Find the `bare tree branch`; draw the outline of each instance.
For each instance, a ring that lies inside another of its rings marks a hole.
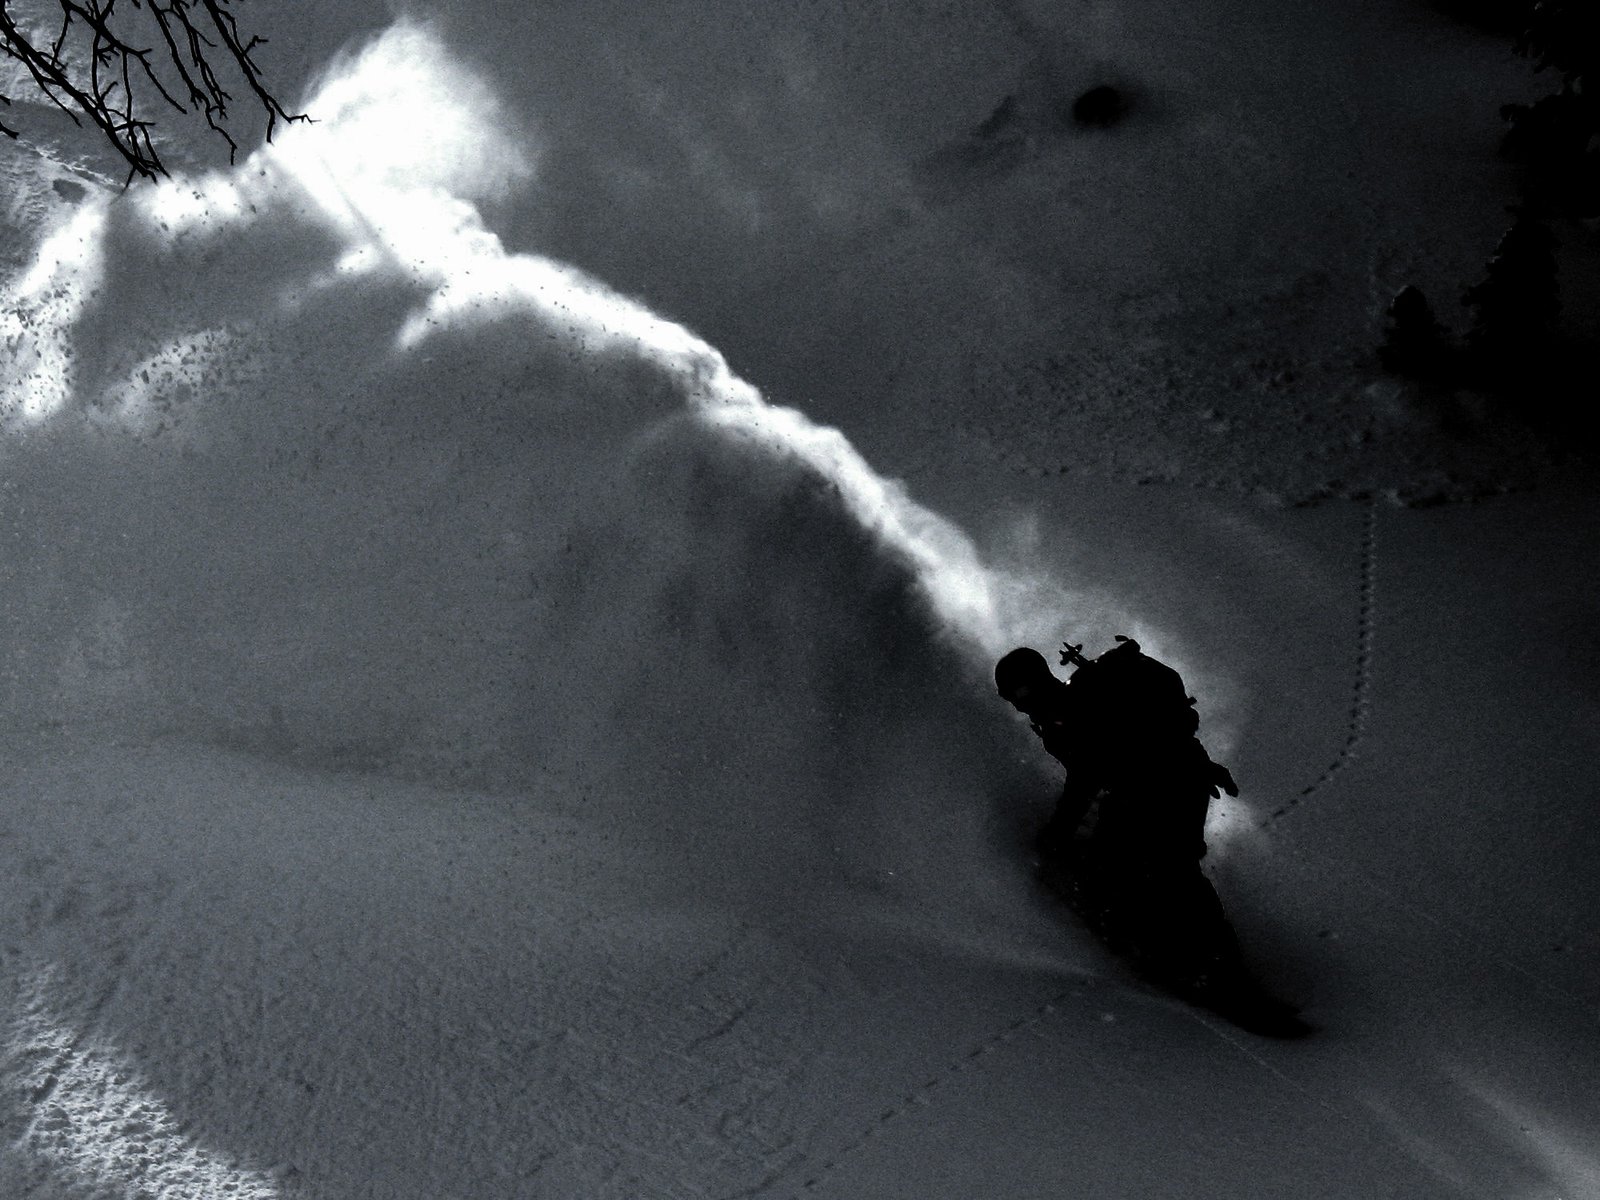
[[[242,33],[227,0],[127,0],[119,10],[118,0],[54,0],[62,20],[53,38],[41,29],[19,23],[14,0],[0,0],[0,52],[22,64],[38,91],[80,124],[83,116],[100,129],[129,167],[129,178],[165,176],[166,169],[152,139],[152,108],[200,114],[209,128],[228,145],[231,163],[239,147],[228,127],[232,97],[223,79],[227,74],[241,78],[266,119],[266,137],[269,142],[281,123],[309,120],[304,114],[289,112],[268,87],[254,53],[267,39]],[[0,133],[16,138],[18,131],[0,122]],[[0,92],[0,104],[11,106],[11,98]]]

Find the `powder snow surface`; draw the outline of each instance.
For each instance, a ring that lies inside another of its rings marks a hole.
[[[119,193],[96,177],[91,146],[45,124],[0,158],[7,185],[0,365],[0,1196],[24,1198],[695,1197],[1578,1197],[1600,1194],[1600,900],[1592,765],[1600,751],[1600,641],[1591,616],[1600,494],[1531,433],[1471,396],[1424,397],[1377,376],[1366,359],[1386,296],[1412,278],[1437,291],[1481,265],[1511,192],[1476,116],[1530,86],[1500,45],[1403,5],[1346,28],[1319,9],[1218,0],[1184,15],[1132,0],[1061,17],[1040,6],[725,6],[459,6],[354,45],[311,81],[306,125],[238,163]],[[1317,1027],[1299,1042],[1258,1039],[1141,986],[1034,883],[1026,843],[1052,800],[1056,769],[991,691],[990,664],[1012,644],[1107,646],[1121,632],[1178,667],[1200,702],[1202,736],[1245,793],[1213,807],[1208,868],[1259,971]],[[353,4],[314,14],[273,44],[309,74],[325,43],[384,17]],[[1062,101],[1105,81],[1131,97],[1125,123],[1088,133],[1059,120]]]

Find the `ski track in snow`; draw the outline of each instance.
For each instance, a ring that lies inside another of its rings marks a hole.
[[[1368,725],[1375,639],[1378,530],[1378,499],[1369,496],[1365,505],[1359,539],[1359,576],[1354,666],[1345,740],[1334,758],[1322,774],[1259,824],[1263,830],[1290,813],[1304,801],[1323,790],[1355,760]],[[1025,1031],[1043,1024],[1074,995],[1075,988],[1061,991],[1026,1014],[1010,1022],[954,1057],[942,1071],[908,1093],[826,1160],[787,1196],[795,1200],[811,1195],[841,1167],[907,1114],[927,1107],[943,1084],[991,1061],[993,1053]],[[1244,1040],[1191,1006],[1177,1001],[1186,1015],[1252,1063],[1329,1113],[1341,1115],[1336,1105],[1250,1048]],[[1581,999],[1498,955],[1490,955],[1499,964],[1558,991],[1569,1000]],[[1386,895],[1390,893],[1365,872],[1359,873],[1366,884]],[[1443,928],[1441,921],[1408,905],[1413,914]],[[765,1189],[760,1185],[748,1195],[758,1195]],[[1465,931],[1452,929],[1465,942]]]
[[[1379,544],[1378,529],[1379,500],[1368,496],[1361,528],[1356,648],[1345,741],[1332,762],[1318,778],[1260,822],[1257,828],[1266,829],[1298,808],[1306,800],[1320,792],[1358,758],[1358,750],[1369,725],[1374,667]],[[1452,936],[1459,946],[1482,964],[1497,966],[1536,984],[1549,996],[1569,1003],[1587,1013],[1590,1002],[1555,980],[1489,948],[1472,931],[1404,899],[1359,863],[1348,862],[1340,864],[1341,877],[1357,881],[1418,921]],[[1227,1037],[1225,1031],[1213,1027],[1219,1036]],[[1196,1012],[1196,1018],[1212,1025]]]
[[[1345,741],[1332,762],[1318,778],[1260,822],[1258,828],[1266,829],[1298,808],[1301,803],[1322,790],[1355,761],[1370,719],[1370,693],[1373,681],[1377,606],[1379,500],[1368,496],[1361,530],[1356,648],[1351,697]],[[1345,863],[1340,866],[1345,877],[1356,880],[1431,928],[1450,934],[1459,946],[1480,962],[1503,968],[1541,987],[1548,996],[1568,1002],[1587,1013],[1589,1002],[1553,979],[1488,948],[1473,932],[1404,899],[1358,863]]]
[[[787,1200],[804,1200],[829,1181],[832,1176],[904,1118],[917,1111],[926,1112],[946,1084],[994,1063],[996,1052],[1014,1042],[1021,1034],[1043,1026],[1082,993],[1082,981],[1058,992],[1027,1013],[966,1048],[935,1075],[881,1111],[876,1118],[819,1165],[799,1185],[780,1194]],[[1125,990],[1177,1009],[1245,1059],[1312,1103],[1342,1121],[1348,1117],[1330,1098],[1287,1073],[1247,1045],[1244,1039],[1183,1001],[1156,992],[1130,988]],[[745,1200],[765,1194],[775,1180],[767,1180],[752,1190],[731,1195],[727,1200]]]
[[[1258,827],[1264,830],[1293,811],[1307,799],[1324,789],[1354,761],[1368,724],[1373,667],[1376,609],[1378,500],[1367,498],[1360,541],[1359,587],[1355,660],[1345,739],[1333,760],[1320,776],[1262,821]]]
[[[817,1168],[793,1191],[787,1194],[794,1200],[809,1196],[851,1158],[876,1140],[882,1132],[911,1111],[927,1107],[935,1093],[948,1081],[983,1066],[998,1049],[1012,1041],[1021,1033],[1041,1024],[1058,1011],[1074,992],[1072,987],[1059,992],[1027,1014],[1014,1020],[965,1050],[931,1078],[882,1111],[879,1116]]]

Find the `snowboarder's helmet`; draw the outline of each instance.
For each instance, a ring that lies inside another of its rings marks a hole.
[[[1020,647],[1009,652],[998,661],[995,670],[995,682],[1001,696],[1010,700],[1021,690],[1055,682],[1055,678],[1042,654],[1028,647]]]

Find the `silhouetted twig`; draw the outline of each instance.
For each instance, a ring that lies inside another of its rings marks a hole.
[[[54,0],[61,20],[53,34],[48,26],[22,23],[12,0],[0,0],[0,52],[24,65],[39,91],[81,125],[84,116],[101,130],[130,168],[129,177],[155,178],[167,172],[152,139],[151,108],[165,106],[182,113],[197,112],[228,145],[231,162],[239,146],[227,128],[233,96],[224,80],[231,73],[240,77],[266,116],[266,137],[270,141],[280,121],[307,121],[306,115],[289,112],[266,85],[254,54],[266,39],[242,34],[227,0],[120,0],[64,0]],[[0,122],[0,132],[15,138],[18,131]],[[0,93],[0,103],[10,107],[12,98]]]

